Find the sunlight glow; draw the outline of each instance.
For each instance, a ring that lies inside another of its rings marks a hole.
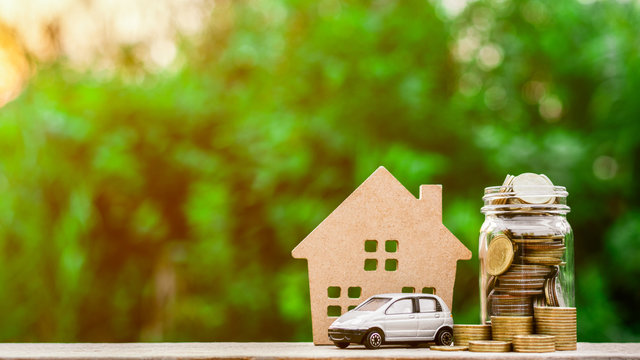
[[[22,49],[9,30],[0,26],[0,108],[18,95],[26,80],[29,72],[29,66],[24,53]]]

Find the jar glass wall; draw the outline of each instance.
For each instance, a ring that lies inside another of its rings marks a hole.
[[[567,190],[560,186],[521,186],[515,192],[506,180],[505,185],[485,188],[484,205],[481,211],[486,216],[480,232],[479,246],[481,315],[482,323],[489,323],[492,316],[533,316],[533,306],[575,307],[574,282],[573,234],[566,216],[570,209],[566,204]]]

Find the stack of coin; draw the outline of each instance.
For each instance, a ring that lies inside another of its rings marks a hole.
[[[492,291],[489,296],[491,314],[499,316],[529,316],[533,315],[533,311],[530,296],[511,295],[507,293],[501,293],[496,291]]]
[[[510,341],[514,335],[527,335],[533,333],[533,317],[529,316],[492,316],[491,318],[492,336],[493,340]]]
[[[493,290],[489,295],[488,299],[491,307],[491,314],[501,316],[529,316],[533,315],[533,311],[532,306],[533,302],[532,297],[542,295],[544,292],[545,281],[551,270],[549,266],[522,264],[524,265],[514,264],[510,266],[508,271],[498,276]]]
[[[511,342],[506,341],[484,340],[469,341],[469,351],[476,352],[511,352]]]
[[[515,261],[520,263],[544,265],[548,266],[557,265],[565,265],[563,259],[566,248],[564,242],[563,235],[547,234],[542,236],[513,236],[513,241],[519,245]]]
[[[513,344],[513,350],[517,352],[551,352],[555,351],[555,337],[551,335],[515,335],[512,340]]]
[[[577,315],[575,307],[540,307],[536,306],[534,309],[536,328],[536,332],[540,334],[555,335],[555,340],[556,350],[577,350]]]
[[[454,324],[453,329],[453,333],[454,341],[455,345],[467,346],[470,340],[491,340],[491,325],[460,325]]]
[[[559,300],[558,295],[556,291],[556,281],[557,277],[549,277],[545,282],[544,293],[545,294],[544,299],[544,304],[550,306],[559,306]]]
[[[512,187],[511,186],[512,182],[515,177],[513,175],[507,174],[507,175],[503,184],[500,188],[499,193],[503,194],[512,191]],[[501,196],[493,200],[491,204],[498,205],[502,205],[507,203],[507,197]]]

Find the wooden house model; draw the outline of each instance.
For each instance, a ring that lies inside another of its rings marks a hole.
[[[441,297],[451,309],[457,261],[471,258],[471,253],[442,223],[442,185],[421,185],[418,200],[384,167],[379,167],[292,251],[293,258],[307,259],[309,276],[313,338],[314,344],[330,344],[327,333],[328,327],[337,317],[351,309],[368,297],[383,293],[416,292],[435,293]]]

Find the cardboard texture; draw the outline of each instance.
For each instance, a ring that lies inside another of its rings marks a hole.
[[[313,338],[314,345],[331,344],[327,332],[330,325],[337,317],[369,297],[378,294],[408,291],[421,292],[433,289],[451,309],[457,261],[471,259],[471,253],[442,223],[442,185],[421,185],[418,200],[384,167],[380,167],[346,199],[291,252],[294,258],[307,259],[309,276]]]

